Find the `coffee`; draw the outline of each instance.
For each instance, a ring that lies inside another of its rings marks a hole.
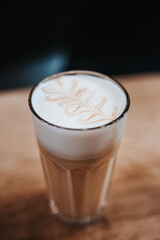
[[[129,101],[126,91],[117,82],[106,76],[92,72],[78,71],[73,71],[52,76],[46,79],[39,84],[31,91],[29,104],[33,113],[33,120],[37,137],[44,172],[47,185],[51,211],[67,222],[82,223],[88,222],[97,217],[106,204],[108,195],[111,178],[114,167],[115,159],[125,122],[125,116],[128,110],[129,105],[127,101]]]
[[[117,147],[113,146],[106,152],[104,156],[99,156],[98,158],[83,160],[72,160],[60,158],[52,154],[48,151],[39,143],[39,147],[41,155],[42,164],[44,169],[50,202],[50,206],[53,212],[57,214],[58,213],[63,220],[67,220],[71,222],[77,222],[86,221],[92,218],[96,217],[106,204],[107,191],[110,185],[110,178],[106,177],[112,174],[115,158],[114,158]]]

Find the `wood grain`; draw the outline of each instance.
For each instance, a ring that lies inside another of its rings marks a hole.
[[[121,145],[114,175],[112,185],[108,206],[104,212],[103,216],[93,224],[84,228],[75,228],[67,226],[62,223],[49,213],[47,196],[33,128],[27,100],[29,89],[25,89],[2,92],[0,94],[0,173],[1,178],[0,185],[0,240],[17,239],[62,239],[66,240],[73,239],[79,240],[82,239],[103,240],[107,239],[112,240],[160,240],[160,125],[160,74],[142,74],[117,77],[120,81],[127,89],[131,97],[131,105],[123,138]]]

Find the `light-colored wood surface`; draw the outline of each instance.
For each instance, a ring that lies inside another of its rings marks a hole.
[[[17,239],[45,239],[86,240],[90,239],[95,240],[103,239],[116,240],[160,240],[160,74],[142,74],[140,75],[134,75],[117,77],[129,92],[131,99],[131,107],[128,116],[127,122],[120,149],[112,184],[108,206],[104,212],[103,216],[95,223],[85,228],[73,228],[66,226],[49,213],[48,204],[43,175],[32,124],[30,112],[27,103],[28,89],[0,92],[0,110],[1,114],[0,121],[0,199],[0,240]]]

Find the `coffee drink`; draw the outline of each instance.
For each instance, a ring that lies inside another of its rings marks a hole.
[[[127,113],[129,106],[129,98],[127,93],[121,85],[114,80],[101,74],[85,71],[71,71],[51,76],[46,79],[33,88],[30,94],[29,101],[29,105],[31,109],[39,148],[48,192],[50,205],[52,212],[60,217],[63,221],[74,223],[85,223],[89,222],[97,217],[103,209],[107,202],[110,184],[113,171],[118,148],[123,130]]]

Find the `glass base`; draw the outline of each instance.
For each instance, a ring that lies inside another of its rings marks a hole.
[[[51,212],[51,214],[52,214],[56,216],[63,222],[69,225],[76,226],[74,225],[81,226],[86,226],[93,223],[96,220],[101,216],[103,211],[105,207],[106,206],[101,207],[94,215],[85,217],[86,218],[78,219],[74,218],[66,217],[59,213],[59,212],[56,206],[55,205],[53,200],[52,199],[49,203],[50,208]]]

